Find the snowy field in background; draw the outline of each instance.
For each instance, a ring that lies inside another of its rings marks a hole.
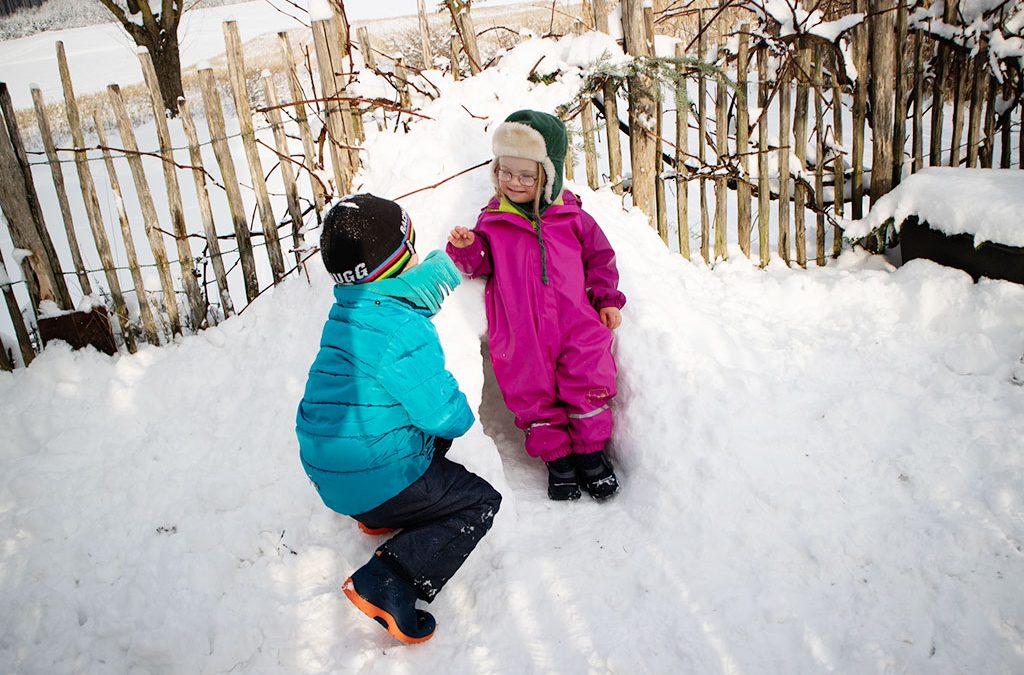
[[[57,64],[55,42],[63,40],[77,96],[99,91],[111,82],[123,86],[143,82],[135,44],[119,24],[109,23],[89,27],[47,32],[13,40],[0,41],[0,81],[7,82],[15,108],[31,108],[30,87],[38,85],[47,101],[63,100]],[[236,20],[243,43],[261,35],[308,26],[305,0],[255,0],[236,4],[189,11],[183,16],[179,33],[182,70],[224,53],[223,21]],[[417,0],[344,0],[349,22],[413,15],[417,12]],[[486,9],[508,4],[521,4],[529,0],[491,0],[479,6]],[[437,2],[428,0],[427,12],[436,13]]]
[[[330,282],[314,258],[309,281],[296,277],[267,293],[241,316],[167,346],[111,358],[52,345],[29,367],[0,377],[0,607],[0,671],[26,673],[641,673],[1021,673],[1024,669],[1024,388],[1012,382],[1024,345],[1024,288],[916,261],[895,271],[881,259],[850,251],[824,269],[756,268],[739,255],[711,270],[670,253],[638,214],[622,208],[619,196],[571,183],[616,248],[627,303],[614,348],[621,372],[612,449],[624,489],[611,503],[552,503],[545,498],[545,469],[527,458],[484,359],[483,283],[470,281],[456,291],[436,320],[449,363],[480,419],[450,454],[492,482],[505,497],[493,530],[431,607],[440,628],[425,646],[402,647],[343,599],[339,585],[380,543],[322,506],[299,466],[293,428],[295,410],[331,299]],[[391,198],[424,187],[488,158],[493,124],[520,106],[550,109],[570,97],[593,45],[527,41],[476,79],[436,81],[443,94],[406,133],[371,137],[357,186]],[[416,223],[421,251],[441,246],[450,227],[471,224],[492,189],[485,171],[478,170],[400,201]],[[524,80],[541,55],[566,71],[549,87]]]

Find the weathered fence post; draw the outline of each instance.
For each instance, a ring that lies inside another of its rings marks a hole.
[[[89,223],[111,295],[114,307],[126,346],[130,352],[134,352],[136,347],[119,279],[110,248],[88,159],[77,101],[73,88],[63,43],[58,40],[56,47],[59,72],[61,79],[66,112],[73,143],[76,168],[79,178],[79,183]]]
[[[418,0],[418,20],[421,37],[423,69],[426,70],[433,68],[433,54],[431,46],[429,25],[427,13],[425,5],[425,0]]]
[[[805,177],[806,169],[807,124],[809,87],[808,83],[811,58],[810,50],[802,41],[798,46],[797,69],[797,82],[792,137],[794,150],[799,168],[799,174],[795,176],[794,195],[794,240],[797,265],[806,267],[807,248],[806,243],[806,215],[805,210],[807,202],[808,182]]]
[[[206,182],[206,174],[203,164],[197,130],[188,100],[182,97],[178,101],[178,110],[189,147],[190,163],[210,259],[213,267],[224,316],[228,317],[234,313],[233,303],[230,296],[228,283],[217,234]]]
[[[914,35],[913,47],[914,53],[913,103],[913,130],[912,151],[913,157],[912,172],[917,173],[923,166],[923,86],[924,71],[923,58],[924,40],[919,29]]]
[[[564,166],[565,179],[569,181],[575,181],[575,134],[571,125],[566,123],[567,147]]]
[[[707,135],[707,79],[702,69],[698,75],[698,135],[699,191],[699,204],[701,219],[700,253],[705,263],[710,262],[710,224],[707,200],[706,157]],[[706,62],[707,51],[706,44],[705,26],[703,22],[703,12],[699,13],[698,52],[697,57],[700,62]]]
[[[642,71],[628,77],[630,95],[629,112],[630,146],[632,170],[632,192],[633,204],[648,216],[649,224],[654,226],[655,169],[653,165],[655,156],[654,130],[648,126],[656,117],[656,79]],[[650,53],[644,27],[642,0],[623,0],[622,9],[623,30],[627,53],[643,66]]]
[[[357,29],[357,36],[359,43],[359,48],[361,52],[365,66],[371,70],[377,70],[376,56],[374,53],[367,26],[362,26]],[[286,35],[284,32],[279,35]]]
[[[150,305],[142,274],[122,192],[99,111],[94,111],[93,119],[109,181],[120,226],[128,264],[135,288],[143,329],[147,342],[153,345],[159,345],[161,341]]]
[[[395,60],[394,67],[395,77],[398,83],[398,92],[399,96],[398,105],[403,110],[408,110],[412,108],[411,96],[409,88],[409,79],[408,70],[405,64],[404,57],[400,56]]]
[[[979,54],[968,62],[968,68],[972,73],[970,95],[969,117],[967,143],[967,168],[973,168],[977,167],[979,156],[979,138],[981,130],[982,91],[985,81],[985,69],[983,64],[987,57],[987,42],[983,36],[979,44]]]
[[[758,227],[759,261],[761,267],[766,267],[770,260],[769,228],[770,222],[770,187],[768,177],[768,141],[767,110],[769,94],[769,89],[767,63],[767,45],[762,45],[757,54],[758,78],[758,105],[759,109],[758,126]]]
[[[967,80],[969,71],[966,52],[956,51],[953,61],[955,74],[954,78],[952,128],[952,136],[950,145],[949,167],[959,167],[963,132],[963,102],[964,88],[968,86]]]
[[[332,167],[335,183],[334,189],[336,195],[344,195],[349,191],[351,178],[355,171],[348,149],[352,140],[346,124],[347,108],[341,99],[346,98],[345,83],[340,74],[345,71],[343,57],[346,52],[346,45],[336,45],[331,36],[338,33],[330,27],[336,16],[330,19],[322,18],[311,21],[315,49],[317,57],[317,66],[321,87],[322,108],[325,119]]]
[[[619,134],[619,122],[616,84],[607,78],[602,85],[602,100],[604,107],[605,126],[609,173],[609,180],[612,190],[618,194],[623,193],[622,178],[622,158]],[[595,30],[605,33],[609,32],[608,6],[606,0],[595,0],[593,4],[593,15]]]
[[[607,0],[592,0],[592,6],[594,25],[595,30],[600,32],[609,33],[609,9]]]
[[[986,71],[985,77],[987,84],[985,98],[984,137],[980,149],[980,160],[982,168],[992,168],[994,161],[995,121],[997,116],[996,105],[996,98],[999,85],[995,77]]]
[[[833,197],[834,213],[836,221],[833,230],[833,256],[837,256],[841,253],[842,241],[842,230],[839,224],[845,211],[845,167],[843,151],[843,117],[842,92],[838,77],[839,69],[839,59],[837,55],[832,62],[833,71],[832,78],[833,136],[833,144],[835,148]]]
[[[688,213],[688,185],[690,170],[687,164],[689,137],[689,104],[683,67],[683,59],[685,55],[685,46],[677,42],[675,49],[676,64],[675,69],[676,76],[675,93],[676,112],[675,159],[675,179],[677,199],[677,235],[680,254],[686,260],[690,261],[690,251]]]
[[[606,80],[603,85],[602,100],[604,105],[609,173],[609,179],[613,192],[619,194],[623,193],[622,176],[622,155],[619,134],[620,135],[618,109],[617,92],[615,83],[610,80]]]
[[[581,123],[584,147],[585,168],[588,186],[594,190],[598,189],[598,163],[596,149],[595,128],[593,114],[593,105],[588,98],[581,106]]]
[[[778,167],[779,177],[778,235],[777,248],[778,254],[788,266],[790,262],[790,215],[791,209],[790,194],[790,159],[792,155],[791,140],[791,95],[790,72],[793,68],[791,54],[786,60],[778,75],[779,127]]]
[[[36,118],[47,159],[52,176],[73,263],[83,295],[92,295],[92,287],[86,270],[78,241],[59,157],[56,152],[51,129],[47,116],[41,90],[37,87],[32,87],[31,92]]]
[[[906,127],[908,102],[906,92],[906,79],[904,58],[907,33],[908,9],[906,0],[897,0],[898,6],[895,28],[894,68],[895,78],[895,91],[894,95],[895,107],[893,116],[892,167],[891,187],[895,187],[901,182],[904,157],[904,149],[906,137]]]
[[[751,189],[749,167],[749,120],[748,97],[749,37],[749,24],[743,22],[739,29],[739,44],[737,58],[737,70],[735,102],[736,112],[736,149],[739,168],[739,177],[737,181],[738,221],[738,242],[743,255],[749,258],[750,254],[751,224]]]
[[[7,372],[13,371],[13,364],[11,358],[8,353],[7,348],[2,339],[0,339],[0,370]]]
[[[133,177],[147,235],[158,271],[172,334],[181,334],[181,324],[176,295],[160,224],[142,162],[134,130],[118,86],[112,83],[108,88],[108,99],[117,122],[123,149]]]
[[[458,3],[458,8],[455,14],[455,26],[460,38],[469,63],[471,75],[479,74],[482,69],[480,56],[476,38],[476,34],[468,3]]]
[[[1000,135],[1001,142],[1000,155],[1000,168],[1011,168],[1011,132],[1012,108],[1004,112],[1004,117]],[[1003,96],[1004,100],[1010,100],[1013,90],[1013,84],[1009,78],[1004,78],[1003,87]]]
[[[259,152],[257,147],[247,89],[245,69],[238,27],[236,21],[226,21],[223,26],[228,64],[229,76],[243,143],[250,174],[257,200],[257,207],[262,225],[274,282],[277,283],[283,276],[285,271],[281,246],[277,229],[277,223],[273,213]]]
[[[812,80],[815,121],[815,147],[816,151],[815,168],[815,204],[816,222],[815,243],[816,265],[825,266],[825,246],[824,181],[825,138],[822,85],[823,75],[823,56],[820,49],[815,45],[813,52],[813,60],[814,66]]]
[[[280,41],[288,73],[287,78],[290,96],[293,102],[292,109],[295,115],[302,143],[306,173],[309,177],[310,184],[315,203],[318,223],[326,203],[324,186],[315,171],[321,166],[317,161],[314,143],[309,125],[304,101],[305,97],[298,78],[290,38],[286,32],[279,32],[278,36]],[[365,31],[365,27],[359,30]]]
[[[863,176],[864,158],[865,127],[868,92],[868,26],[863,22],[852,30],[853,48],[855,66],[858,76],[853,88],[852,135],[851,213],[853,219],[859,219],[863,217],[864,174]],[[859,12],[865,11],[867,0],[854,0],[854,11]]]
[[[259,293],[258,279],[254,259],[250,232],[234,163],[227,140],[227,134],[222,107],[211,67],[205,67],[198,70],[201,91],[211,142],[220,171],[232,220],[239,255],[247,301],[252,302]]]
[[[656,88],[654,114],[655,125],[653,143],[654,155],[652,159],[653,165],[654,191],[654,207],[656,228],[663,242],[668,245],[668,229],[665,187],[663,175],[663,119],[662,90],[660,79],[654,77],[652,85]],[[653,18],[653,9],[649,4],[645,4],[643,11],[644,31],[647,42],[647,49],[651,55],[656,55],[655,48],[655,30]]]
[[[279,158],[279,165],[286,195],[287,208],[292,221],[293,251],[297,267],[301,264],[301,250],[303,246],[302,225],[303,227],[302,213],[295,182],[295,177],[288,142],[279,108],[279,101],[271,73],[267,70],[263,75],[264,87],[267,105],[267,113],[272,129],[275,141],[275,145]]]
[[[728,177],[725,169],[729,162],[728,133],[728,92],[723,78],[719,77],[716,81],[716,118],[715,139],[718,169],[715,179],[715,229],[714,256],[716,260],[728,258],[727,239],[728,218],[727,211]],[[724,68],[724,44],[720,41],[716,47],[716,53],[723,61]]]
[[[588,186],[593,190],[598,189],[598,172],[593,105],[588,97],[581,102],[580,111],[581,128],[583,139],[585,169]],[[578,20],[573,23],[572,33],[578,36],[582,34],[584,27],[582,22]]]
[[[935,73],[932,85],[930,137],[930,149],[929,166],[938,166],[942,164],[941,152],[943,121],[943,93],[949,49],[944,43],[939,42],[935,62]],[[952,24],[958,8],[959,0],[944,0],[943,23]]]
[[[179,261],[179,267],[186,296],[188,300],[194,330],[198,331],[204,325],[206,310],[196,277],[194,256],[192,252],[187,231],[176,164],[173,153],[173,147],[161,90],[152,59],[148,51],[139,51],[139,58],[145,81],[150,94],[154,115],[171,220]]]
[[[72,304],[60,262],[43,218],[41,207],[32,176],[28,158],[21,137],[15,113],[6,83],[0,82],[0,108],[5,124],[7,135],[17,168],[16,173],[5,172],[5,177],[9,177],[21,183],[29,218],[25,223],[29,237],[26,241],[33,253],[34,260],[29,262],[38,283],[37,290],[44,285],[52,289],[52,300],[64,309],[72,309]]]
[[[12,243],[17,248],[31,252],[22,258],[19,264],[27,284],[32,305],[37,314],[42,301],[51,301],[59,305],[63,302],[56,285],[54,274],[48,264],[45,248],[40,237],[29,202],[26,185],[23,179],[23,168],[20,164],[6,124],[0,126],[0,175],[5,176],[0,182],[0,208],[7,221]],[[0,84],[5,90],[6,85]]]
[[[870,192],[870,202],[873,206],[879,198],[890,191],[893,185],[893,138],[892,133],[894,113],[894,86],[896,78],[901,76],[895,69],[895,18],[890,9],[892,0],[868,0],[872,16],[868,21],[871,28],[870,63],[871,82],[870,97],[872,116],[872,166]]]
[[[458,81],[462,79],[462,74],[460,69],[458,43],[457,36],[453,34],[450,37],[449,41],[450,63],[450,71],[454,80]]]

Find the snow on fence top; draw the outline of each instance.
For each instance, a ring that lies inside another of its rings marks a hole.
[[[977,169],[942,167],[929,167],[904,179],[899,186],[879,199],[865,218],[851,223],[845,228],[845,237],[857,240],[892,219],[897,231],[907,217],[914,216],[934,229],[948,235],[969,234],[974,236],[975,247],[986,241],[1024,248],[1024,222],[1020,219],[1024,209],[1024,171],[1000,169]]]

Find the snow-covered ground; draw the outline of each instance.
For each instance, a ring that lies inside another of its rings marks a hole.
[[[486,364],[482,282],[460,286],[436,320],[449,363],[480,419],[450,454],[492,482],[505,498],[492,531],[430,608],[440,623],[435,639],[418,647],[401,647],[345,600],[339,585],[380,543],[323,506],[298,465],[294,413],[331,299],[330,282],[314,258],[309,279],[293,278],[263,296],[242,315],[196,335],[113,358],[51,345],[29,368],[0,374],[0,608],[0,671],[24,673],[668,673],[1018,673],[1024,671],[1024,388],[1012,381],[1024,348],[1024,288],[916,261],[896,270],[878,258],[851,251],[824,269],[757,268],[737,254],[713,270],[669,252],[637,212],[624,210],[617,195],[572,184],[616,248],[627,303],[614,345],[621,375],[612,448],[624,489],[608,504],[548,502],[543,466],[527,458]],[[492,126],[517,107],[551,108],[570,97],[579,75],[570,69],[551,86],[529,84],[524,77],[543,54],[568,66],[571,54],[532,40],[475,79],[437,82],[443,93],[404,134],[377,134],[368,143],[359,188],[396,198],[487,159]],[[480,169],[400,201],[416,222],[421,251],[440,246],[451,226],[471,224],[492,188]]]

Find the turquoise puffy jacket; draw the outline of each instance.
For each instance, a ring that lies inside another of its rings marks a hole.
[[[431,318],[446,293],[459,283],[460,276],[445,254],[433,252],[420,264],[396,278],[355,286],[334,286],[335,301],[323,330],[320,350],[310,370],[303,398],[299,405],[296,426],[302,464],[327,507],[342,514],[356,515],[376,507],[402,491],[421,476],[432,461],[434,437],[455,438],[465,434],[475,419],[454,377],[445,369],[443,352]]]

